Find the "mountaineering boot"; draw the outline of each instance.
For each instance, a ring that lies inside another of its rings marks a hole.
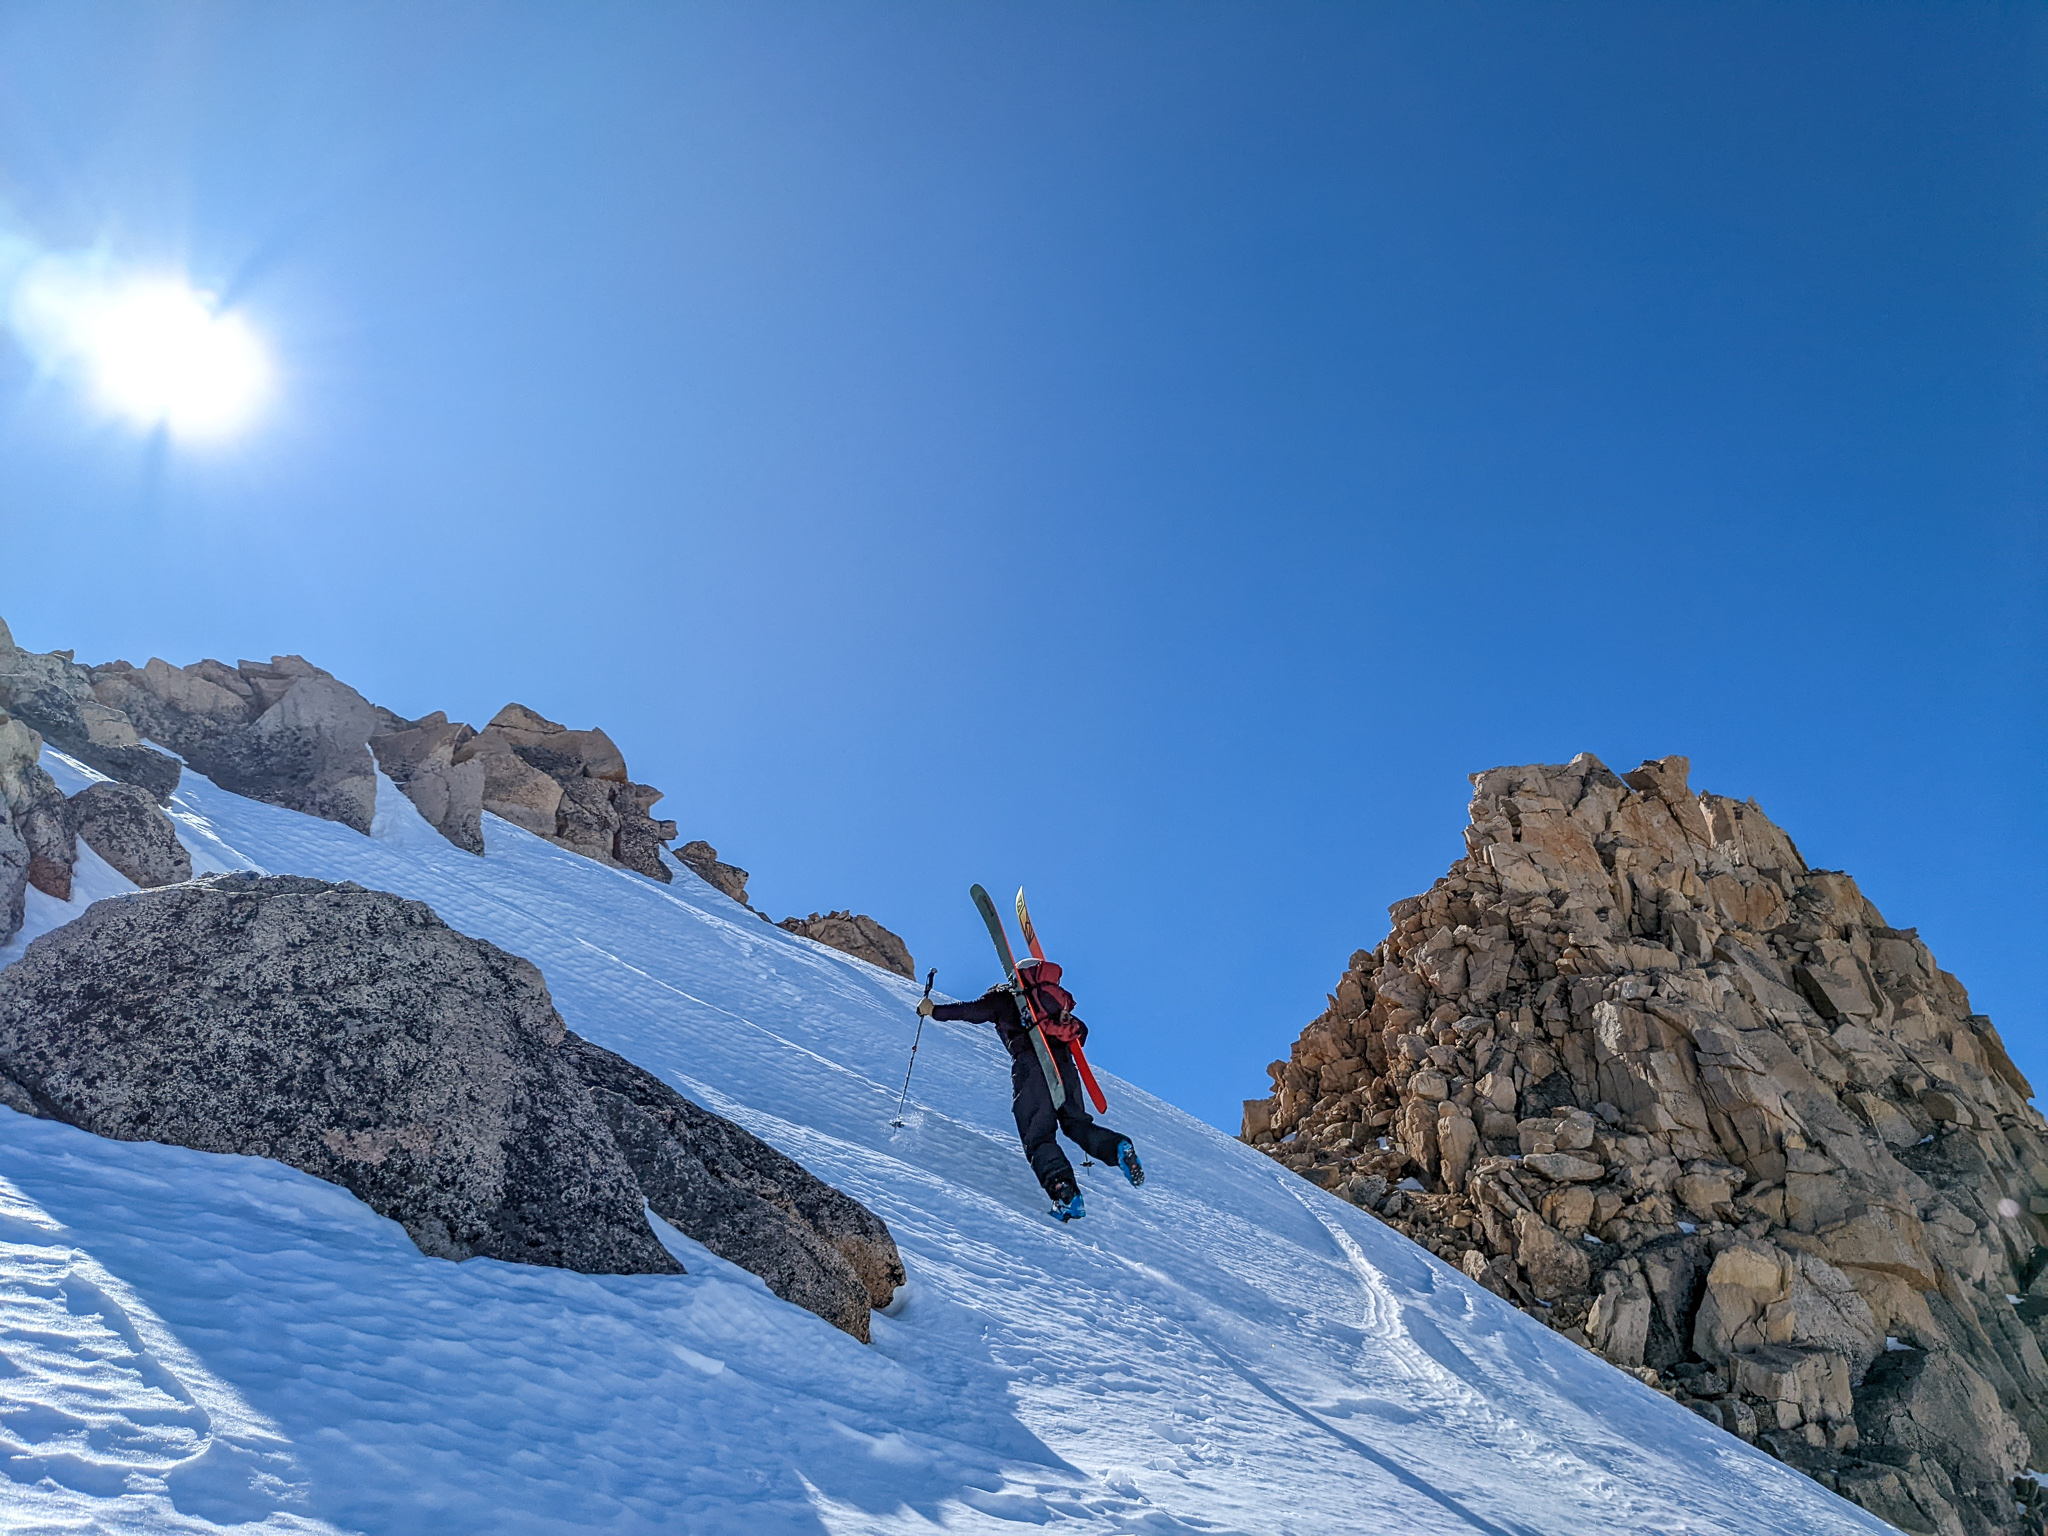
[[[1062,1180],[1049,1191],[1054,1203],[1053,1214],[1064,1223],[1083,1218],[1085,1212],[1082,1195],[1077,1185],[1070,1180]]]
[[[1117,1162],[1132,1186],[1141,1186],[1145,1179],[1145,1173],[1132,1144],[1127,1138],[1117,1142]]]

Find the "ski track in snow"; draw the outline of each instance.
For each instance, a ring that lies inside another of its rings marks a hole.
[[[763,922],[680,868],[671,887],[588,861],[486,816],[487,858],[454,850],[382,778],[372,836],[225,793],[188,770],[171,811],[198,871],[252,869],[344,879],[426,901],[451,925],[537,962],[567,1023],[763,1136],[882,1214],[901,1246],[910,1278],[864,1348],[656,1221],[687,1276],[590,1276],[483,1260],[435,1261],[345,1191],[269,1161],[110,1141],[0,1109],[0,1527],[12,1532],[550,1532],[861,1533],[1017,1531],[1286,1536],[1372,1530],[1512,1536],[1887,1532],[1891,1529],[1523,1317],[1374,1220],[1111,1074],[1108,1121],[1138,1142],[1150,1177],[1141,1191],[1104,1166],[1084,1168],[1090,1216],[1066,1229],[1053,1222],[1014,1141],[1005,1053],[979,1026],[930,1024],[901,1130],[890,1127],[914,1024],[916,986]],[[81,845],[73,903],[29,893],[29,924],[0,958],[130,884]],[[49,750],[43,760],[68,793],[99,776]]]

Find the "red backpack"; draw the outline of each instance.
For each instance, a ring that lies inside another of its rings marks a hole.
[[[1063,973],[1061,965],[1048,961],[1026,962],[1018,967],[1018,975],[1033,1014],[1047,1038],[1069,1043],[1086,1040],[1086,1024],[1073,1014],[1074,996],[1059,983]]]

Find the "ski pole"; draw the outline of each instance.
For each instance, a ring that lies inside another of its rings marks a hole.
[[[915,1058],[921,1038],[922,1026],[926,1018],[921,1012],[916,1033],[896,1116],[891,1123],[893,1128],[901,1128],[904,1124],[902,1113],[907,1097],[908,1085],[914,1068]],[[923,993],[924,1000],[929,1000],[937,970],[933,968],[928,971]]]

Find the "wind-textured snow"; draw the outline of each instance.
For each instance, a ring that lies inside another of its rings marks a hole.
[[[1017,1147],[1008,1109],[1007,1058],[985,1027],[928,1024],[903,1129],[890,1126],[914,1026],[912,985],[765,923],[683,871],[671,887],[593,863],[486,816],[486,859],[447,845],[385,781],[372,836],[234,796],[188,771],[172,811],[199,870],[247,868],[348,880],[427,901],[448,923],[537,962],[567,1023],[763,1136],[883,1215],[901,1247],[910,1279],[865,1348],[669,1230],[688,1275],[604,1277],[483,1260],[436,1261],[343,1190],[268,1161],[109,1140],[0,1110],[0,1525],[5,1531],[746,1532],[1059,1531],[1137,1533],[1477,1532],[1492,1535],[1887,1532],[1891,1529],[1521,1316],[1377,1222],[1109,1073],[1109,1122],[1136,1139],[1150,1176],[1139,1191],[1102,1166],[1082,1170],[1090,1215],[1072,1228],[1054,1223]],[[0,958],[127,882],[83,849],[73,904],[31,896],[30,927]],[[94,775],[52,751],[43,760],[69,792]],[[1115,1061],[1115,1022],[1099,1023],[1099,1056]]]

